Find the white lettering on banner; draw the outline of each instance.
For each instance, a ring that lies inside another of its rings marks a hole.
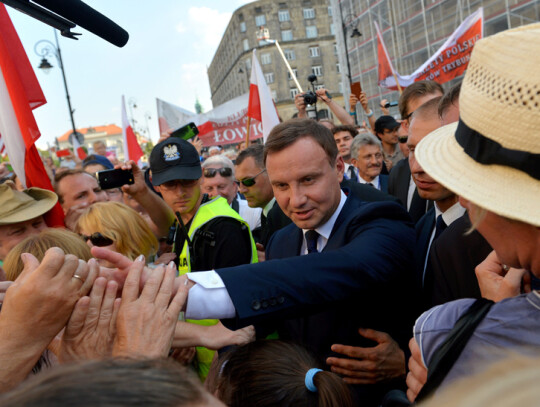
[[[228,141],[229,142],[237,141],[239,142],[244,140],[247,133],[247,129],[244,125],[243,127],[227,128],[222,131],[214,130],[213,138],[215,143],[218,144]],[[250,137],[256,137],[262,133],[262,122],[250,125]]]

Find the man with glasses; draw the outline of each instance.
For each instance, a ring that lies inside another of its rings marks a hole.
[[[263,149],[263,145],[254,145],[240,152],[236,160],[235,172],[239,190],[245,197],[250,208],[261,208],[262,212],[260,218],[260,228],[254,230],[254,237],[258,243],[265,247],[273,233],[285,226],[291,223],[291,220],[287,217],[276,203],[274,196],[273,190],[264,165]]]
[[[238,198],[238,186],[235,181],[234,172],[234,164],[229,158],[222,155],[217,155],[208,158],[202,164],[203,174],[202,191],[207,194],[212,198],[219,196],[224,197],[235,211],[239,213],[242,218],[247,221],[252,231],[260,226],[260,219],[262,208],[253,208],[249,207],[246,200]]]
[[[433,202],[428,202],[420,196],[411,175],[408,159],[404,158],[395,165],[389,176],[389,183],[388,190],[390,194],[396,196],[406,207],[414,222],[416,222],[433,206]],[[403,133],[408,134],[409,125],[412,115],[416,109],[433,98],[442,96],[444,92],[442,86],[436,82],[432,81],[420,81],[412,84],[405,89],[400,97],[398,105],[402,120],[401,124]]]

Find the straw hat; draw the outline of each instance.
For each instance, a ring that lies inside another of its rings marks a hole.
[[[500,33],[481,40],[475,44],[466,74],[461,89],[459,103],[461,121],[437,129],[422,140],[415,149],[415,157],[426,172],[441,184],[475,204],[499,215],[540,227],[540,24],[532,24]]]
[[[27,189],[22,192],[14,189],[10,181],[0,185],[0,225],[7,225],[27,221],[44,214],[53,208],[58,199],[57,195],[51,191],[39,188],[31,188]]]

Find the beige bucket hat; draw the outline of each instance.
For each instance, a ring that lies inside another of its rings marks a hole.
[[[540,227],[540,24],[532,24],[484,38],[476,43],[463,82],[459,98],[460,121],[437,129],[422,140],[415,149],[416,158],[424,170],[437,181],[464,198],[496,214]]]
[[[57,195],[51,191],[39,188],[28,188],[22,192],[13,188],[13,183],[7,182],[0,185],[0,225],[7,225],[26,221],[37,217],[44,214],[53,208],[58,200]]]

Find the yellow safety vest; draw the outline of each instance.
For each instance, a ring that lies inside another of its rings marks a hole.
[[[247,222],[235,211],[229,205],[226,199],[222,197],[217,197],[201,205],[193,218],[188,233],[189,237],[192,242],[196,232],[203,226],[210,221],[218,217],[229,217],[237,220],[246,226],[249,232],[252,252],[251,263],[256,263],[258,260],[256,246]],[[215,352],[215,351],[202,347],[197,347],[198,375],[204,381],[208,374]],[[190,254],[188,248],[188,244],[186,239],[179,257],[179,275],[185,274],[191,271]],[[217,324],[219,321],[215,319],[206,319],[204,320],[187,320],[187,322],[199,324],[200,325],[209,326]]]

